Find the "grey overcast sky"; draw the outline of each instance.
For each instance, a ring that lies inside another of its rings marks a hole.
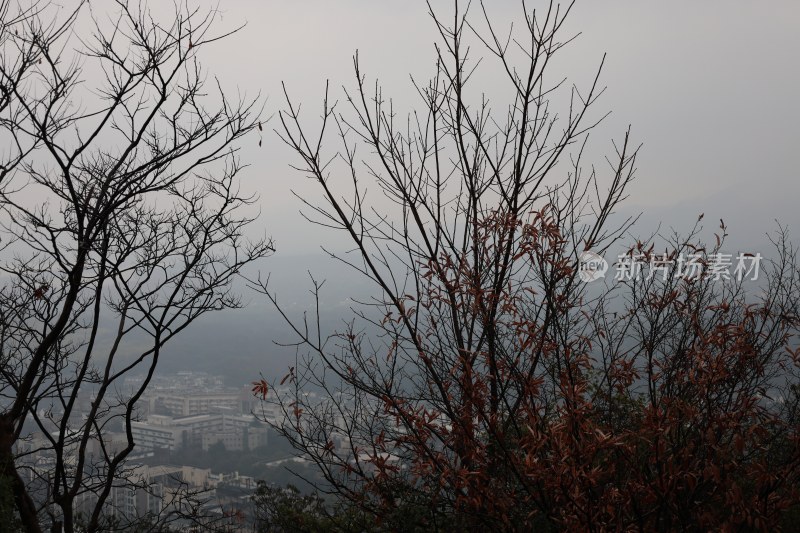
[[[596,108],[613,113],[592,135],[594,162],[602,164],[601,155],[612,150],[611,140],[620,138],[630,123],[635,141],[642,142],[637,177],[624,208],[629,214],[644,213],[637,230],[647,235],[661,223],[685,232],[703,211],[709,223],[706,239],[724,217],[737,249],[768,250],[765,233],[776,229],[776,218],[794,232],[792,241],[799,242],[800,212],[795,207],[800,191],[797,155],[800,148],[800,61],[800,3],[796,0],[745,1],[733,0],[578,0],[565,33],[582,33],[560,57],[555,70],[581,86],[590,81],[604,53],[608,53],[600,83],[608,88]],[[341,97],[341,84],[353,86],[352,54],[358,49],[367,79],[380,79],[386,97],[394,97],[400,109],[411,110],[414,94],[409,75],[424,81],[433,73],[435,29],[423,0],[221,0],[220,32],[247,23],[238,33],[206,49],[201,57],[208,74],[219,77],[226,89],[265,96],[267,117],[284,107],[281,82],[285,82],[295,102],[302,102],[308,117],[318,116],[326,80],[330,80],[334,97]],[[337,316],[349,306],[346,297],[361,286],[347,280],[344,269],[319,255],[320,246],[339,243],[330,232],[309,225],[298,214],[300,203],[289,190],[314,198],[320,192],[288,165],[298,161],[270,130],[280,124],[275,118],[266,127],[261,148],[256,137],[246,138],[241,157],[252,166],[244,173],[244,187],[261,194],[261,229],[274,237],[278,252],[261,266],[273,274],[273,284],[298,313],[310,306],[306,268],[321,278],[346,281],[329,283],[324,303]],[[287,340],[285,326],[263,298],[252,296],[248,309],[213,318],[214,323],[194,328],[170,347],[173,357],[164,360],[163,370],[186,368],[226,372],[243,381],[261,369],[269,376],[293,354],[272,345],[272,340]],[[518,0],[486,1],[490,16],[501,27],[523,16]],[[449,12],[451,0],[432,0],[435,9]],[[493,93],[495,81],[490,75],[482,80],[488,93]],[[92,0],[95,11],[112,2]],[[168,3],[149,3],[154,10],[164,9]]]
[[[567,32],[582,34],[560,58],[557,69],[579,84],[589,81],[604,52],[608,54],[601,80],[608,88],[597,107],[613,113],[594,133],[592,142],[598,154],[611,150],[610,140],[619,138],[630,123],[635,139],[644,144],[627,209],[644,212],[641,228],[645,233],[659,222],[685,229],[701,211],[711,220],[724,218],[733,236],[753,247],[762,241],[763,233],[774,230],[776,218],[792,229],[800,219],[795,205],[800,191],[797,155],[800,144],[800,61],[800,3],[795,0],[769,1],[709,0],[699,1],[579,0],[573,9]],[[326,79],[339,97],[341,84],[353,86],[352,55],[358,49],[367,78],[379,77],[385,92],[406,106],[413,103],[409,73],[422,80],[433,73],[434,27],[422,0],[227,0],[222,2],[222,28],[247,23],[241,32],[207,51],[204,62],[209,72],[220,76],[225,84],[268,96],[267,115],[284,106],[280,83],[285,81],[294,99],[303,103],[308,113],[318,113]],[[254,165],[246,175],[262,195],[263,225],[275,238],[281,254],[314,253],[328,236],[317,228],[311,228],[296,214],[300,203],[289,195],[290,188],[313,194],[317,192],[287,165],[295,159],[272,135],[266,135],[262,149],[248,148],[244,157]],[[521,22],[521,5],[517,0],[487,1],[488,12],[501,27],[511,21]],[[436,0],[433,7],[447,13],[453,3],[448,0]],[[269,129],[279,126],[274,118]]]

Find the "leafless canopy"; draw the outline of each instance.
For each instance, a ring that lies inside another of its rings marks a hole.
[[[44,1],[23,9],[24,2],[0,2],[0,137],[0,220],[3,255],[0,278],[0,465],[4,487],[14,493],[15,513],[26,531],[39,531],[44,519],[56,529],[75,530],[78,501],[93,501],[82,517],[88,531],[102,530],[108,495],[134,447],[131,429],[136,404],[149,382],[165,344],[201,315],[241,305],[230,286],[242,268],[272,252],[269,240],[249,240],[245,235],[254,198],[241,194],[237,182],[241,167],[236,144],[260,123],[258,99],[229,98],[217,81],[203,73],[197,58],[208,45],[228,35],[213,32],[216,13],[175,5],[170,17],[158,18],[137,3],[119,0],[96,12],[87,1],[71,10]],[[146,379],[132,391],[122,391],[122,379],[132,372],[146,374]],[[120,445],[111,446],[108,430],[120,426],[126,437]],[[32,431],[43,436],[34,447],[23,442]],[[91,395],[87,413],[78,406]],[[32,462],[33,457],[48,457],[46,464]]]

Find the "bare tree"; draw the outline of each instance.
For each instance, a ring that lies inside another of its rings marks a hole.
[[[690,251],[707,271],[724,240],[724,228],[715,246],[704,248],[698,241],[699,226],[686,238],[667,238],[664,278],[645,272],[646,280],[598,286],[581,283],[580,266],[586,250],[602,256],[618,247],[636,219],[614,217],[635,171],[636,152],[626,132],[604,172],[582,168],[589,132],[604,116],[593,111],[602,92],[598,71],[585,88],[549,77],[552,63],[572,37],[561,37],[572,3],[525,10],[522,31],[500,35],[483,5],[466,14],[456,1],[451,21],[430,10],[439,35],[434,76],[427,84],[415,84],[422,106],[403,119],[379,86],[368,83],[355,56],[355,90],[344,89],[344,103],[334,105],[326,94],[320,131],[312,133],[288,94],[280,135],[299,157],[298,170],[318,183],[323,199],[302,198],[312,222],[344,232],[354,248],[349,254],[330,253],[375,286],[375,298],[355,306],[353,320],[331,335],[321,330],[319,316],[293,321],[265,281],[256,281],[297,333],[297,346],[307,349],[281,383],[257,382],[254,390],[282,414],[272,418],[274,426],[322,470],[331,491],[391,527],[447,530],[496,527],[528,530],[532,527],[659,530],[777,526],[783,509],[797,501],[797,427],[790,416],[798,359],[786,353],[797,325],[798,275],[793,248],[782,238],[761,299],[747,300],[741,280],[717,280],[703,272],[688,277],[676,257]],[[482,72],[470,51],[485,50],[480,67],[504,83],[509,100],[500,107],[474,85]],[[629,255],[650,266],[658,258],[650,238],[635,242]],[[339,139],[338,149],[327,151],[331,133]]]
[[[197,61],[202,50],[231,33],[212,33],[216,12],[176,6],[173,17],[161,20],[141,6],[118,0],[98,14],[86,1],[69,13],[56,4],[39,3],[26,11],[10,0],[0,3],[0,131],[4,146],[0,163],[0,219],[4,251],[0,292],[0,395],[0,472],[14,493],[15,511],[26,531],[40,531],[45,516],[55,531],[74,531],[76,499],[92,493],[95,503],[88,513],[86,531],[103,530],[103,507],[135,444],[131,430],[136,405],[152,377],[165,344],[202,315],[242,305],[231,284],[242,268],[272,252],[269,239],[250,240],[245,234],[252,220],[248,207],[255,199],[240,193],[238,143],[249,131],[260,128],[258,98],[230,100],[217,80],[209,80]],[[15,457],[17,446],[32,431],[40,432],[45,442]],[[147,376],[132,394],[122,392],[122,379],[134,371]],[[116,425],[122,427],[127,439],[120,448],[111,447],[107,432]],[[50,458],[46,464],[33,464],[26,458],[44,455]],[[86,413],[78,405],[90,394],[92,398]]]

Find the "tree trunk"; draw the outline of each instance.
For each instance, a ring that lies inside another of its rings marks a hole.
[[[24,483],[16,469],[14,462],[13,450],[14,436],[14,426],[12,418],[7,414],[2,414],[0,418],[0,475],[8,479],[13,490],[15,504],[19,513],[22,524],[28,533],[41,533],[41,529],[33,500],[28,493]]]

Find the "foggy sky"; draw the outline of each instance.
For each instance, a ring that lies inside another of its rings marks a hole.
[[[800,49],[800,2],[789,0],[764,2],[725,0],[690,1],[584,0],[576,3],[565,33],[582,33],[561,55],[555,70],[579,84],[589,82],[604,53],[608,53],[600,83],[608,88],[596,107],[613,113],[592,133],[593,154],[612,153],[612,139],[619,140],[630,123],[634,140],[642,143],[637,174],[623,212],[643,215],[637,228],[645,235],[662,223],[685,232],[703,211],[712,231],[723,217],[735,244],[756,251],[768,248],[764,234],[776,230],[776,219],[792,230],[799,227],[797,163],[800,118],[798,53]],[[240,32],[207,48],[200,57],[209,75],[219,77],[226,89],[265,96],[265,118],[284,107],[281,82],[285,82],[294,100],[302,103],[309,118],[318,117],[326,81],[330,79],[333,97],[341,98],[341,85],[353,87],[352,55],[357,49],[368,80],[379,78],[386,96],[394,98],[403,113],[414,108],[414,91],[409,76],[423,80],[433,75],[435,29],[423,0],[222,0],[219,27],[222,31],[246,24]],[[260,149],[257,137],[246,137],[241,159],[251,166],[243,173],[244,187],[261,195],[259,230],[273,236],[278,252],[262,264],[264,272],[273,271],[273,283],[298,310],[308,303],[306,268],[318,276],[346,280],[332,286],[327,303],[331,309],[346,309],[348,292],[357,285],[343,271],[319,255],[320,245],[343,246],[343,241],[329,231],[309,225],[298,213],[301,204],[289,191],[319,199],[317,187],[288,166],[298,160],[270,131],[280,123],[274,118],[267,124]],[[233,343],[240,366],[256,365],[269,373],[273,335],[285,329],[263,299],[248,296],[250,310],[214,317],[206,327],[191,329],[171,347],[178,367],[190,360],[201,363]],[[487,2],[489,13],[500,27],[513,20],[521,21],[520,2],[513,0]],[[436,0],[433,7],[448,13],[452,1]],[[492,93],[491,77],[485,89]]]
[[[643,212],[643,230],[662,222],[684,229],[703,211],[709,221],[724,218],[732,236],[756,246],[764,233],[775,229],[775,218],[793,229],[800,219],[795,204],[800,192],[796,159],[800,137],[800,105],[796,97],[800,84],[797,56],[800,51],[800,3],[793,1],[748,2],[731,0],[651,2],[628,0],[576,2],[566,33],[582,33],[560,58],[556,68],[580,84],[592,75],[604,52],[608,54],[601,82],[608,88],[597,107],[613,113],[593,134],[592,145],[601,153],[611,152],[611,139],[619,139],[629,123],[635,140],[643,143],[636,180],[625,206],[632,212]],[[368,79],[379,78],[386,93],[408,107],[414,103],[409,73],[422,80],[433,74],[434,27],[423,1],[224,1],[223,25],[248,22],[244,30],[206,52],[205,65],[214,73],[248,91],[260,90],[267,98],[267,116],[284,106],[280,82],[285,81],[295,101],[302,102],[310,116],[318,113],[326,79],[330,79],[334,95],[341,96],[340,85],[353,86],[352,55],[357,48]],[[274,238],[281,254],[314,253],[329,235],[305,223],[296,213],[300,203],[289,196],[289,189],[316,194],[316,189],[286,165],[297,160],[274,136],[266,135],[263,149],[244,152],[253,166],[247,175],[263,198],[263,225]],[[516,19],[520,23],[520,2],[506,0],[487,3],[490,15],[501,25]],[[436,1],[434,7],[448,13],[451,1]]]

